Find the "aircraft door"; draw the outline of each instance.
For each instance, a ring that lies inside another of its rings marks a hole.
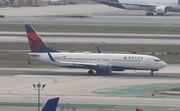
[[[50,57],[46,58],[48,64],[50,64],[50,59],[48,58]]]
[[[148,56],[146,59],[146,65],[150,65],[150,58]]]

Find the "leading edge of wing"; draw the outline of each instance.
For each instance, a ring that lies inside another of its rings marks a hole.
[[[97,66],[97,64],[93,63],[88,63],[76,62],[69,62],[59,61],[60,63],[69,64],[76,66]],[[57,62],[57,61],[56,60],[56,62]]]

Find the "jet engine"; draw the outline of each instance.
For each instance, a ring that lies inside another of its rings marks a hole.
[[[155,8],[155,13],[156,11],[157,15],[165,15],[163,14],[167,13],[168,10],[167,7],[163,6],[160,6]]]
[[[111,73],[112,69],[111,66],[99,65],[96,67],[96,73]]]

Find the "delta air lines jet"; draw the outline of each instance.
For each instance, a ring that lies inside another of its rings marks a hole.
[[[180,0],[104,0],[100,1],[100,3],[110,6],[123,9],[128,10],[145,10],[147,12],[146,15],[154,15],[153,12],[157,13],[157,15],[163,15],[167,13],[168,12],[180,12]]]
[[[36,32],[31,25],[25,25],[26,31],[27,31],[27,35],[29,42],[31,53],[29,53],[30,58],[48,64],[62,67],[73,68],[80,68],[89,69],[88,74],[93,74],[95,70],[96,74],[105,73],[110,73],[113,71],[135,70],[150,70],[150,74],[153,75],[153,72],[158,70],[167,66],[167,64],[158,58],[153,56],[148,55],[132,54],[117,54],[97,53],[84,52],[82,53],[67,53],[59,52],[55,50],[50,48],[42,41],[40,37]]]

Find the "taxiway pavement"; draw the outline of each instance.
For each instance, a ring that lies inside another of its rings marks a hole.
[[[50,43],[97,43],[116,44],[142,44],[140,43],[149,44],[154,44],[169,45],[167,44],[174,45],[179,45],[180,36],[178,35],[160,35],[136,34],[110,34],[104,33],[100,34],[86,33],[44,33],[40,32],[39,34],[45,42]],[[27,42],[27,34],[26,36],[25,32],[1,32],[0,34],[0,38],[1,42]]]
[[[113,75],[87,75],[87,70],[57,69],[41,69],[5,68],[0,68],[0,104],[5,102],[5,104],[10,102],[15,103],[36,103],[37,99],[37,92],[33,88],[32,84],[35,84],[39,82],[46,85],[45,89],[41,92],[41,104],[47,99],[56,96],[61,96],[60,103],[65,105],[67,102],[71,104],[88,104],[105,105],[102,107],[97,107],[97,110],[102,109],[100,110],[106,109],[108,105],[115,105],[110,107],[109,109],[118,109],[117,106],[124,105],[121,111],[124,107],[124,106],[128,107],[132,110],[135,110],[135,108],[140,106],[145,107],[150,107],[152,108],[147,110],[175,111],[179,111],[180,101],[178,98],[166,98],[146,97],[142,97],[126,96],[126,94],[123,96],[118,96],[104,95],[95,93],[95,91],[106,88],[129,86],[147,84],[162,84],[179,83],[180,75],[179,65],[175,66],[169,66],[154,74],[154,76],[150,76],[149,72],[139,71],[131,71],[116,73],[111,74]],[[77,23],[82,24],[87,22],[90,24],[119,23],[123,24],[125,23],[129,23],[133,25],[133,23],[142,25],[145,23],[154,24],[154,26],[162,25],[173,26],[178,26],[180,17],[178,13],[169,13],[163,17],[146,17],[144,11],[127,11],[118,9],[111,7],[106,6],[99,4],[82,4],[78,5],[67,5],[59,6],[37,7],[8,8],[1,8],[0,15],[5,15],[5,18],[0,18],[0,23],[5,24],[12,23],[10,24],[41,23],[47,23],[51,24],[63,23],[67,24],[67,22],[72,21],[67,25],[72,25],[73,23]],[[41,38],[45,41],[54,42],[74,42],[81,38],[81,42],[92,42],[91,40],[99,42],[115,43],[119,42],[128,43],[141,43],[147,41],[146,45],[147,43],[163,44],[179,44],[179,36],[172,35],[164,37],[148,36],[148,41],[142,36],[136,35],[135,39],[130,35],[117,35],[112,37],[114,38],[109,38],[112,34],[105,37],[101,37],[98,35],[90,35],[86,34],[86,38],[79,37],[77,37],[81,34],[77,34],[75,38],[72,38],[72,35],[68,35],[68,37],[64,33],[64,37],[58,38],[57,36],[52,38],[48,37]],[[1,35],[0,39],[2,42],[5,41],[12,42],[16,41],[23,42],[27,42],[26,36],[22,35],[17,35],[12,37],[3,35]],[[5,111],[0,105],[0,110]],[[17,109],[13,107],[13,110]],[[139,90],[135,89],[134,91]],[[34,13],[30,13],[33,11]],[[169,38],[171,37],[175,39]]]
[[[35,7],[29,7],[11,8],[13,7],[5,8],[1,8],[0,16],[4,14],[5,18],[0,18],[0,23],[3,24],[28,24],[26,23],[33,24],[52,24],[75,25],[73,24],[80,25],[108,25],[106,26],[111,25],[116,26],[120,25],[127,26],[132,26],[136,25],[141,26],[173,26],[178,27],[180,26],[179,19],[180,21],[179,13],[173,13],[169,12],[164,16],[154,16],[150,17],[145,16],[146,11],[134,11],[130,10],[130,11],[107,6],[100,4],[79,4],[75,5],[63,5],[57,6]]]
[[[158,72],[156,72],[154,76],[150,76],[148,71],[129,71],[114,73],[110,75],[109,74],[97,75],[87,75],[87,70],[79,69],[66,69],[62,68],[48,69],[35,69],[13,68],[0,68],[0,88],[1,86],[0,93],[0,102],[11,102],[15,103],[19,102],[30,103],[35,103],[37,98],[36,91],[34,91],[32,84],[35,84],[39,82],[46,85],[45,89],[41,93],[41,102],[42,102],[49,98],[56,96],[61,96],[60,104],[66,104],[67,102],[71,104],[86,104],[109,105],[116,105],[137,106],[135,107],[142,106],[146,107],[149,106],[153,107],[157,106],[161,108],[166,107],[170,107],[167,110],[175,109],[175,111],[179,109],[180,100],[176,98],[166,98],[146,97],[142,97],[126,96],[126,91],[123,96],[114,96],[94,93],[98,90],[108,88],[128,86],[147,84],[164,84],[179,83],[180,75],[179,71],[178,66],[171,65],[165,68]]]

